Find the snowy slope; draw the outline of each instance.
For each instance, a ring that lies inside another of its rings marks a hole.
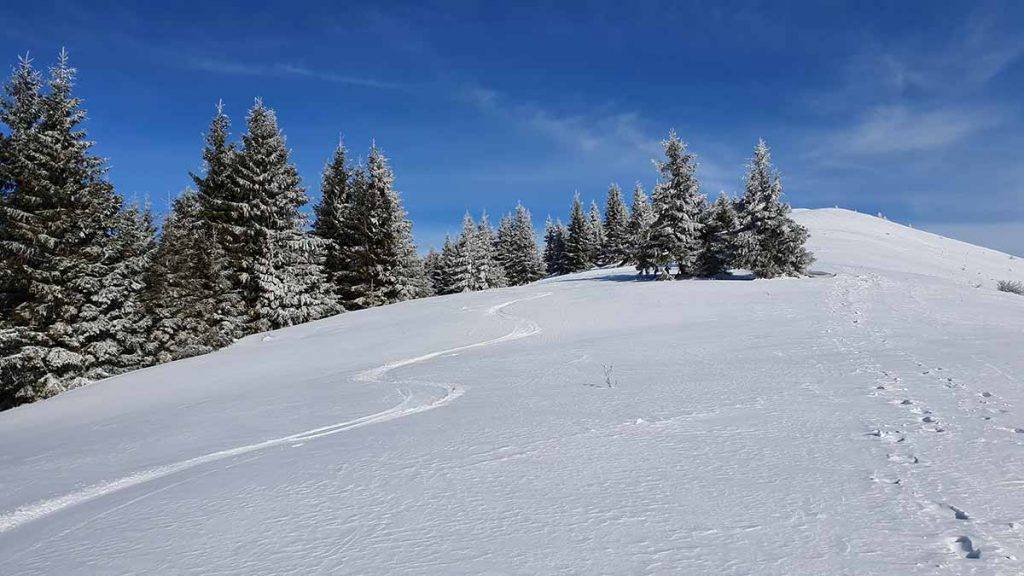
[[[0,574],[1017,574],[1024,568],[1024,298],[993,290],[998,279],[1024,279],[1024,264],[1008,256],[845,210],[797,211],[811,231],[817,269],[836,276],[762,281],[636,282],[629,269],[594,271],[517,288],[429,299],[355,313],[254,337],[216,353],[109,379],[43,402],[0,413]]]

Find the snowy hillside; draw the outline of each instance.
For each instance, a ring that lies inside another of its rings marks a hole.
[[[996,280],[1024,278],[1024,263],[1010,256],[844,210],[796,211],[810,231],[817,271],[836,273],[807,279],[638,282],[630,269],[600,270],[514,288],[433,298],[347,314],[247,339],[218,352],[113,378],[0,414],[0,574],[1010,574],[1024,572],[1024,297],[995,291]]]

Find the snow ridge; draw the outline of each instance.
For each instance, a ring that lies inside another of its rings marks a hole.
[[[291,443],[303,442],[374,424],[385,422],[447,405],[465,392],[459,384],[443,384],[415,381],[409,381],[404,384],[443,388],[444,394],[438,398],[421,402],[416,401],[416,394],[403,390],[404,401],[384,411],[274,439],[215,452],[174,463],[153,468],[114,480],[93,485],[74,492],[21,507],[0,515],[0,534],[70,507],[208,463]],[[490,307],[484,314],[488,316],[498,315],[517,323],[512,331],[500,337],[392,362],[358,373],[354,379],[364,382],[380,382],[389,371],[446,355],[538,335],[542,329],[536,322],[504,312],[505,308],[517,303],[549,296],[549,292],[512,300]]]

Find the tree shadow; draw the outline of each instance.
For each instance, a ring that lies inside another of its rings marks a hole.
[[[580,278],[562,278],[552,279],[553,282],[590,282],[594,281],[603,282],[656,282],[661,281],[657,276],[651,275],[644,275],[629,273],[614,273],[610,274],[597,276],[591,276]],[[752,273],[738,273],[736,274],[721,274],[710,277],[688,278],[684,280],[701,282],[712,281],[750,281],[756,279]],[[674,277],[670,280],[675,280]]]

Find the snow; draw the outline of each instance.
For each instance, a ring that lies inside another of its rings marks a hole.
[[[512,288],[431,298],[351,313],[245,339],[222,351],[112,378],[0,414],[0,574],[1004,574],[1024,572],[1024,354],[1024,297],[995,291],[996,280],[1024,280],[1020,259],[844,210],[794,211],[810,232],[816,270],[835,274],[799,280],[636,282],[630,268],[598,270]]]

